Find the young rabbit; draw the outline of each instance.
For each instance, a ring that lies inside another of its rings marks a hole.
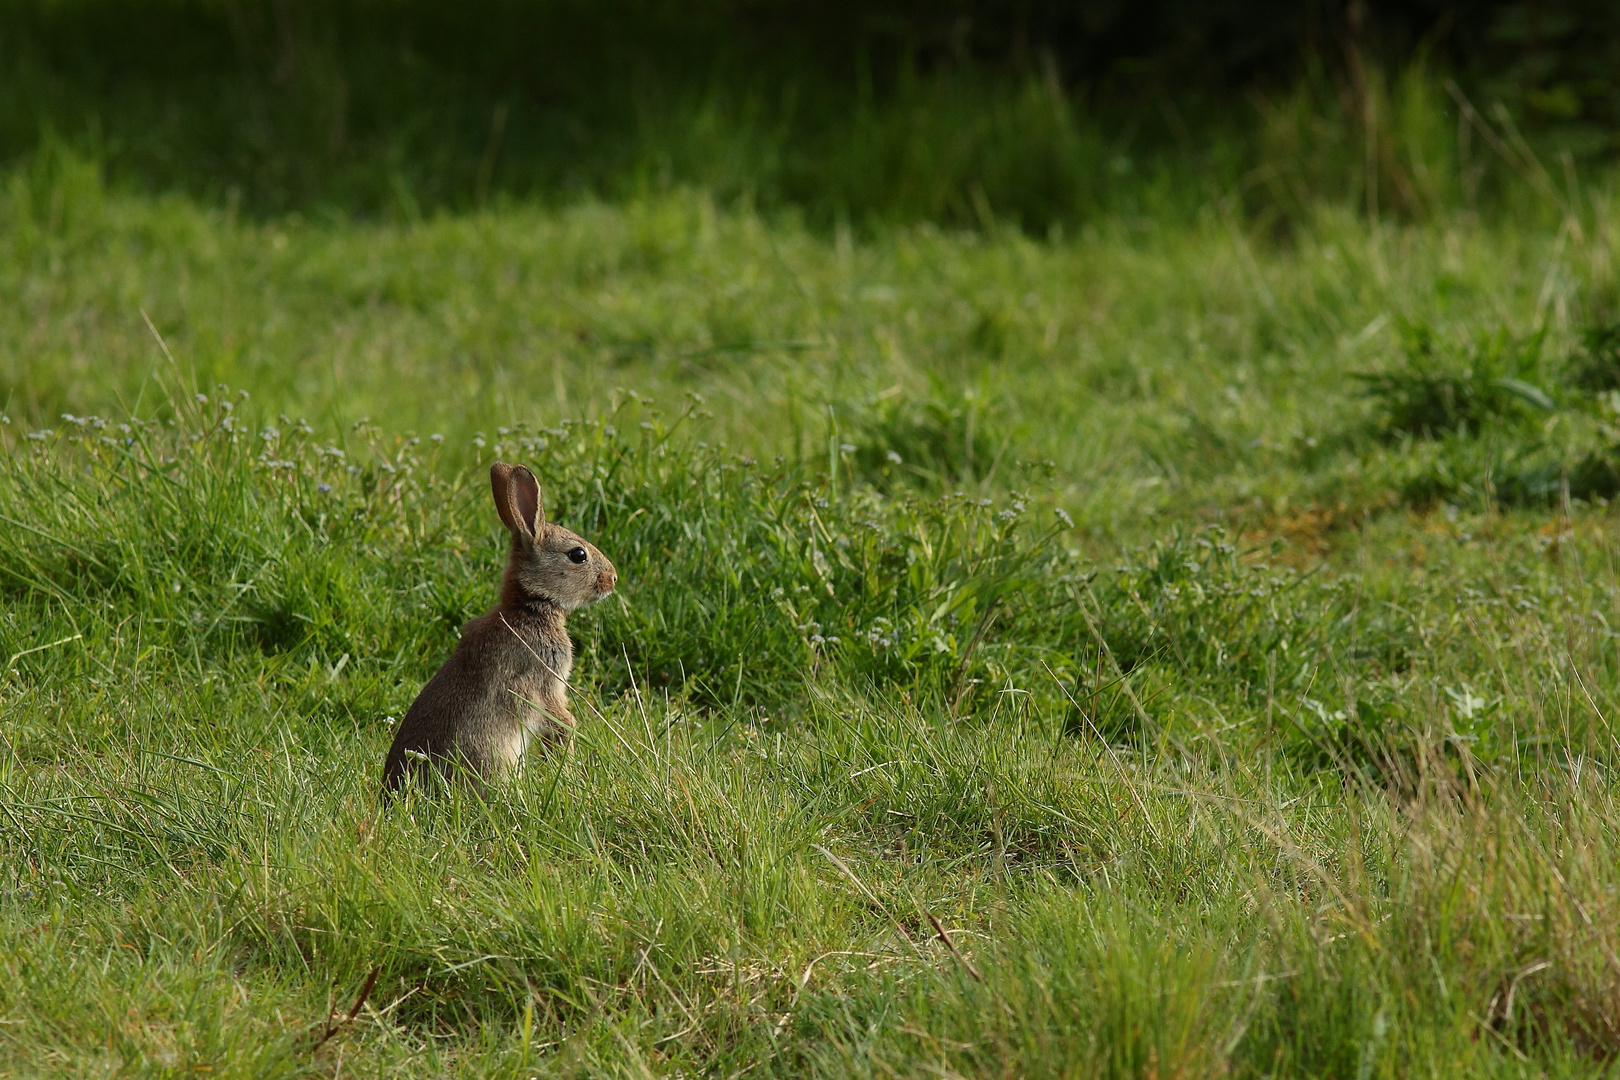
[[[491,483],[496,509],[511,534],[510,554],[496,607],[466,624],[452,656],[426,684],[401,722],[384,766],[385,800],[413,773],[458,765],[482,780],[493,780],[512,770],[534,737],[552,745],[567,739],[575,722],[567,703],[567,685],[572,663],[572,645],[565,628],[566,613],[607,596],[618,583],[614,566],[596,547],[570,531],[544,521],[539,484],[527,468],[496,461],[491,468]]]

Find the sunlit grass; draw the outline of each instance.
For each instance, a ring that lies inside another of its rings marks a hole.
[[[1067,241],[906,228],[856,243],[689,193],[551,212],[519,207],[410,225],[238,221],[218,210],[109,192],[87,164],[64,157],[43,174],[16,175],[0,208],[0,369],[6,390],[0,482],[0,1070],[13,1074],[528,1075],[1227,1075],[1590,1074],[1620,1047],[1620,814],[1615,807],[1615,522],[1601,492],[1572,482],[1585,461],[1613,461],[1614,397],[1601,378],[1611,201],[1593,184],[1578,231],[1544,206],[1514,222],[1453,213],[1398,229],[1322,205],[1285,245],[1248,234],[1222,211],[1175,231],[1123,219]],[[491,602],[503,549],[482,476],[496,455],[536,469],[553,516],[603,546],[624,578],[617,598],[576,615],[578,740],[489,793],[377,807],[380,763],[394,724],[468,619]],[[1440,403],[1398,331],[1422,324],[1457,365],[1494,342],[1540,335],[1536,369],[1462,424],[1392,423],[1390,402]]]

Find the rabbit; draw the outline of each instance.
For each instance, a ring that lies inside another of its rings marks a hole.
[[[568,707],[567,686],[574,656],[565,625],[566,613],[606,597],[617,585],[617,571],[604,554],[577,534],[545,521],[538,481],[528,468],[497,461],[491,467],[491,485],[496,509],[511,535],[511,547],[496,607],[465,624],[453,654],[423,688],[401,722],[383,767],[385,802],[412,774],[421,775],[430,767],[448,773],[457,765],[477,783],[500,779],[517,765],[532,739],[553,747],[567,741],[576,722]]]

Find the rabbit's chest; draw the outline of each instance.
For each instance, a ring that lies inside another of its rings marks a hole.
[[[564,734],[568,731],[565,681],[569,666],[564,663],[553,667],[562,680],[548,673],[526,673],[514,679],[509,688],[508,698],[515,707],[510,714],[517,722],[506,729],[500,740],[502,764],[505,769],[515,768],[522,760],[531,742],[537,739],[547,742]]]
[[[566,704],[566,679],[569,673],[568,665],[559,665],[556,669],[556,677],[549,673],[527,673],[515,679],[509,689],[509,697],[520,706],[517,711],[526,718],[543,713],[549,706]]]
[[[531,733],[548,724],[548,714],[554,718],[556,713],[566,708],[567,698],[566,688],[572,665],[571,651],[552,650],[538,653],[542,662],[513,673],[508,694],[525,726]]]

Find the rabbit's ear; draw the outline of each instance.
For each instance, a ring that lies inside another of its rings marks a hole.
[[[538,532],[540,516],[538,486],[532,474],[526,468],[497,461],[492,464],[490,474],[493,499],[502,522],[513,535],[533,541]]]
[[[544,523],[539,486],[531,471],[522,466],[514,466],[498,461],[491,466],[491,480],[492,492],[498,513],[510,532],[531,542],[536,539]]]
[[[532,537],[538,537],[545,523],[541,494],[537,480],[530,470],[520,465],[512,468],[508,496],[516,518],[525,531]]]

